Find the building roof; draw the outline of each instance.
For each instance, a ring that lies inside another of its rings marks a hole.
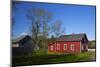
[[[75,34],[65,35],[61,35],[58,39],[57,37],[56,41],[81,41],[85,35],[86,39],[87,38],[85,33],[80,33],[82,34]]]
[[[22,35],[12,40],[13,43],[17,43],[24,39],[24,38],[29,37],[31,36],[28,35]]]

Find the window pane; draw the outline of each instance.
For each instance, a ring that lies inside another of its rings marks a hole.
[[[67,44],[64,44],[64,50],[68,49],[67,48]]]
[[[73,44],[70,46],[71,50],[74,50],[74,44]]]

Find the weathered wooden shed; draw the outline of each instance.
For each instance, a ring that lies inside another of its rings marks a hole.
[[[36,45],[34,43],[32,39],[29,35],[23,35],[21,36],[16,38],[12,40],[12,54],[15,55],[19,55],[28,54],[26,55],[31,54],[32,54],[32,50],[33,52],[36,48]]]

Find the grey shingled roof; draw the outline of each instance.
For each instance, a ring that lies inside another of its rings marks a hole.
[[[56,41],[81,41],[84,36],[86,36],[86,34],[84,33],[80,34],[76,34],[66,35],[61,35],[58,39],[57,37]]]
[[[13,43],[16,43],[20,41],[29,35],[22,35],[12,40]]]

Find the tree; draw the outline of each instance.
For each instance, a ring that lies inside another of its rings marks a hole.
[[[49,26],[50,28],[49,22],[52,16],[51,12],[45,11],[44,9],[43,13],[43,17],[42,15],[43,19],[43,25],[42,23],[43,27],[43,41],[45,52],[46,54],[47,49],[48,39],[47,38],[49,34],[50,29]]]
[[[55,22],[54,23],[52,27],[52,30],[56,37],[58,37],[63,33],[65,32],[64,28],[62,26],[62,22],[59,20],[58,20]]]
[[[51,43],[55,42],[55,38],[53,34],[51,37]]]
[[[49,22],[52,16],[51,12],[44,10],[46,9],[40,8],[33,8],[29,10],[28,9],[28,13],[27,16],[29,20],[30,18],[31,22],[31,32],[33,39],[35,43],[35,44],[39,46],[39,45],[41,42],[40,42],[42,38],[42,43],[43,43],[45,52],[46,53],[47,44],[47,40],[49,29]],[[42,32],[42,35],[39,35],[41,34]],[[41,36],[43,37],[41,38],[40,39]]]
[[[27,16],[30,21],[31,19],[31,31],[30,31],[32,35],[33,41],[34,39],[35,44],[39,46],[39,42],[40,40],[38,34],[39,36],[41,24],[40,23],[40,19],[41,17],[38,11],[38,9],[33,8],[29,10],[28,9],[28,13]]]

